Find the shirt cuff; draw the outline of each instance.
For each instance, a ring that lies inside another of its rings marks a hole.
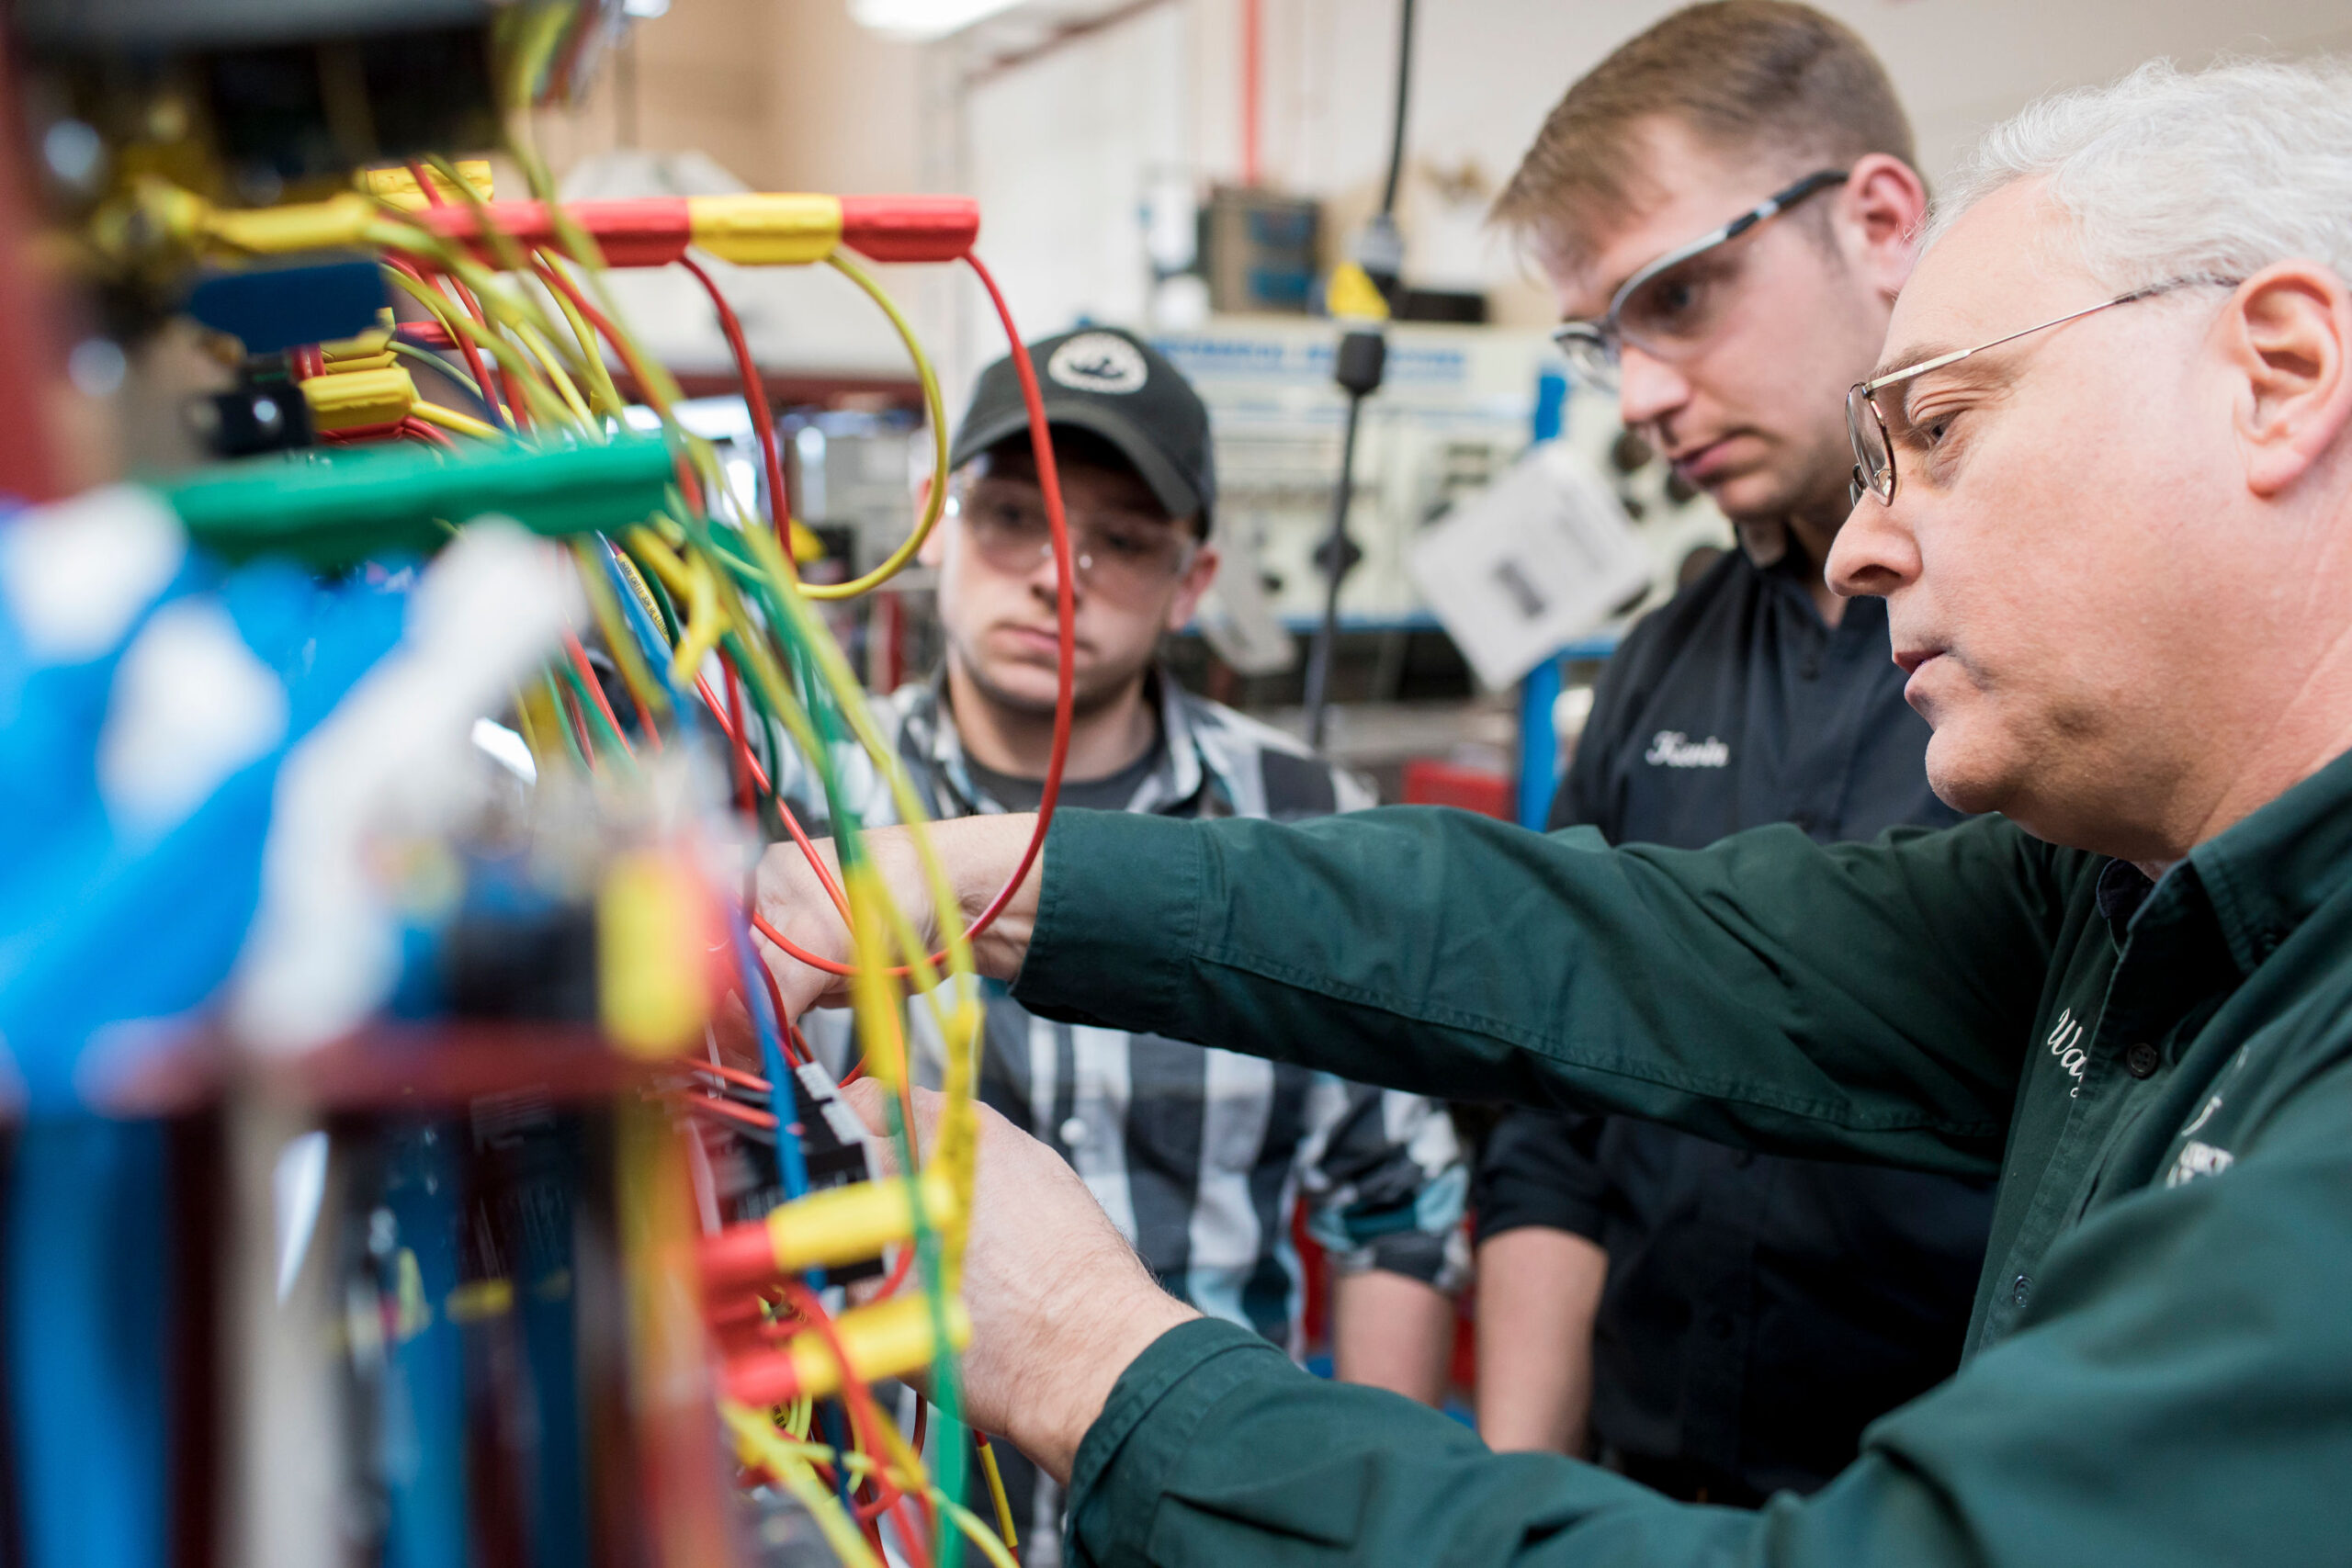
[[[1180,981],[1198,943],[1204,849],[1194,823],[1147,814],[1069,809],[1056,812],[1044,851],[1044,876],[1035,924],[1025,959],[1011,987],[1013,998],[1031,1010],[1058,1021],[1112,1028],[1148,1029],[1170,1017]]]
[[[1286,1357],[1261,1336],[1225,1320],[1204,1317],[1175,1326],[1153,1342],[1122,1374],[1076,1455],[1069,1491],[1068,1525],[1087,1550],[1080,1561],[1112,1562],[1114,1543],[1144,1540],[1169,1470],[1182,1458],[1204,1415],[1237,1386],[1260,1376],[1296,1371]]]

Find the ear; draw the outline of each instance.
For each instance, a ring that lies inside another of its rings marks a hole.
[[[1214,581],[1219,568],[1221,558],[1215,544],[1204,543],[1194,553],[1192,562],[1170,602],[1164,629],[1171,633],[1182,631],[1192,620],[1200,600]]]
[[[2223,354],[2242,383],[2235,389],[2235,432],[2251,491],[2268,499],[2288,490],[2324,458],[2352,423],[2352,298],[2343,279],[2320,263],[2294,259],[2263,269],[2238,287],[2217,324]]]
[[[945,536],[951,525],[951,518],[944,512],[918,550],[917,560],[922,565],[935,570],[940,567],[944,558]],[[934,476],[924,476],[919,483],[915,494],[915,515],[919,519],[927,506],[935,482]]]
[[[1905,161],[1881,152],[1858,159],[1835,200],[1850,262],[1890,302],[1906,280],[1917,258],[1918,238],[1928,205],[1923,178]]]

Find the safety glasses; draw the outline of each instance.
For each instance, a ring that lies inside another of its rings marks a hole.
[[[1623,345],[1630,344],[1656,358],[1671,361],[1688,357],[1710,338],[1736,295],[1739,266],[1724,247],[1765,221],[1793,208],[1815,193],[1846,182],[1849,172],[1826,168],[1804,176],[1716,230],[1657,258],[1634,274],[1615,292],[1603,318],[1564,321],[1552,336],[1577,378],[1608,390],[1617,385]]]

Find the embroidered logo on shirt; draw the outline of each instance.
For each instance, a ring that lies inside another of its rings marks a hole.
[[[2233,1165],[2234,1156],[2232,1152],[2192,1139],[2185,1145],[2167,1175],[2164,1185],[2168,1189],[2179,1186],[2198,1178],[2218,1175]]]
[[[2062,1067],[2076,1081],[2069,1092],[2071,1099],[2077,1096],[2088,1055],[2080,1043],[2086,1026],[2072,1020],[2071,1007],[2063,1010],[2046,1042],[2052,1055],[2059,1060]]]
[[[1730,762],[1730,750],[1725,743],[1712,735],[1702,741],[1692,741],[1683,731],[1659,731],[1643,758],[1647,763],[1673,768],[1724,768]]]

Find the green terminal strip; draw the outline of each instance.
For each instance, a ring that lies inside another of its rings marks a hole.
[[[199,546],[235,561],[266,554],[295,557],[315,567],[333,570],[391,554],[430,555],[448,539],[452,526],[488,515],[508,516],[533,532],[551,536],[622,529],[662,510],[675,470],[671,452],[660,440],[632,439],[604,445],[533,451],[511,447],[461,457],[384,448],[306,453],[220,466],[159,488]]]

